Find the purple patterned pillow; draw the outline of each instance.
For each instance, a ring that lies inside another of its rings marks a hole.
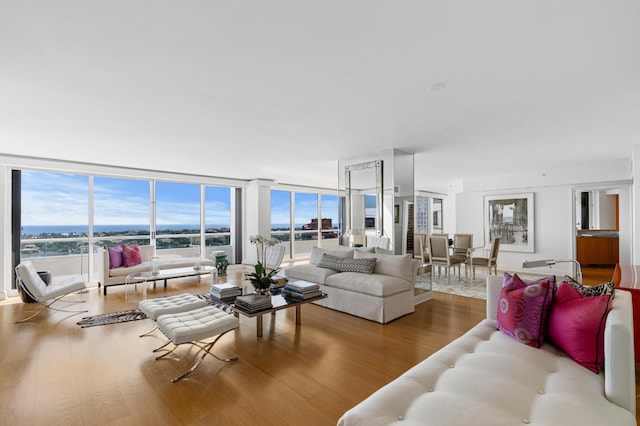
[[[117,268],[122,266],[124,262],[123,255],[122,247],[119,245],[108,248],[109,258],[109,268]]]
[[[498,327],[501,331],[509,335],[520,342],[533,347],[540,347],[544,341],[549,313],[553,299],[555,284],[555,277],[547,277],[531,282],[525,282],[516,275],[505,274],[503,286],[498,303],[497,319]]]

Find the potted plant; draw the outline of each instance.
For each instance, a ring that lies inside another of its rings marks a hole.
[[[269,270],[265,264],[265,260],[267,247],[275,245],[280,243],[280,241],[275,239],[268,239],[261,235],[250,236],[250,242],[256,245],[257,255],[257,264],[255,265],[254,272],[247,274],[249,280],[255,288],[256,292],[264,295],[268,294],[271,284],[273,284],[273,276],[279,272],[280,268],[273,269]]]

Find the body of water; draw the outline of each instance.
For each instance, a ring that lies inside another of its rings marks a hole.
[[[80,235],[88,232],[88,225],[26,225],[22,227],[22,235],[60,234],[76,234]],[[127,225],[94,225],[94,233],[123,233],[133,231],[149,231],[149,225],[133,224]],[[171,231],[194,230],[198,230],[200,225],[186,224],[175,224],[171,225],[157,225],[157,231],[167,230]],[[215,224],[211,225],[207,225],[207,228],[222,229],[230,229],[230,224]],[[289,224],[273,224],[271,229],[287,229]],[[300,228],[304,225],[300,224],[295,227]]]

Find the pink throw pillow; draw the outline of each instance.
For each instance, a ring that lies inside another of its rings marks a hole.
[[[131,245],[122,244],[123,255],[124,259],[124,266],[128,267],[143,263],[142,262],[141,255],[138,247],[136,243]]]
[[[516,275],[506,274],[498,303],[497,317],[498,329],[522,343],[537,348],[541,346],[545,337],[549,310],[552,303],[555,284],[555,277],[552,284],[550,277],[531,282],[525,282]]]
[[[108,248],[109,258],[109,268],[117,268],[122,266],[124,262],[123,255],[123,251],[121,245],[116,245],[116,246]]]
[[[578,290],[563,282],[557,290],[555,301],[550,312],[548,334],[551,342],[579,364],[597,374],[604,364],[604,329],[607,316],[610,309],[611,295],[587,297],[582,295]]]

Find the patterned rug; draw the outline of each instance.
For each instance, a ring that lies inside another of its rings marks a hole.
[[[147,318],[146,314],[138,309],[129,310],[97,315],[93,316],[83,317],[81,321],[77,322],[82,328],[119,323],[126,322],[145,319]]]
[[[476,279],[469,282],[462,274],[462,281],[459,280],[457,275],[452,275],[450,283],[444,273],[439,279],[437,273],[434,274],[432,283],[430,283],[430,273],[418,275],[416,281],[416,287],[426,289],[431,288],[432,291],[486,300],[486,276],[479,274],[476,275]]]
[[[472,281],[466,279],[463,271],[460,280],[456,274],[452,275],[450,282],[444,272],[439,278],[437,273],[434,274],[432,283],[430,284],[430,273],[418,274],[416,281],[416,287],[426,289],[430,289],[430,285],[432,291],[445,293],[474,298],[486,300],[486,276],[482,273],[476,273],[476,278]],[[533,280],[538,279],[544,275],[539,275],[518,273],[519,276],[525,280]],[[503,272],[498,271],[498,275],[503,277]]]

